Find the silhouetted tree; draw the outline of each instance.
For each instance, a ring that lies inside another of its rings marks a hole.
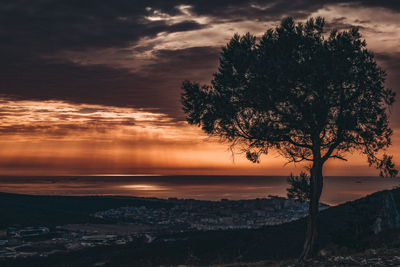
[[[389,128],[387,109],[394,101],[395,95],[393,91],[384,87],[385,73],[376,63],[372,53],[366,49],[366,45],[357,28],[340,32],[334,30],[324,36],[324,19],[319,17],[315,19],[309,19],[305,24],[297,23],[291,18],[286,18],[274,29],[269,29],[258,42],[255,36],[248,33],[243,36],[236,34],[221,52],[218,71],[214,75],[210,86],[184,81],[182,98],[183,108],[189,123],[200,126],[207,134],[219,137],[244,150],[248,159],[253,162],[259,162],[260,154],[266,154],[270,148],[277,150],[290,162],[310,161],[310,200],[307,232],[301,259],[314,256],[318,250],[318,207],[323,185],[322,167],[326,161],[333,158],[344,160],[344,154],[355,152],[365,154],[369,164],[379,169],[382,176],[396,177],[397,172],[390,156],[385,155],[378,157],[377,153],[390,145],[390,137],[393,131]]]
[[[292,199],[297,200],[301,202],[309,202],[310,198],[310,176],[308,176],[305,172],[301,172],[299,176],[294,176],[292,173],[287,179],[287,181],[289,185],[289,188],[287,188],[287,195],[289,199]]]

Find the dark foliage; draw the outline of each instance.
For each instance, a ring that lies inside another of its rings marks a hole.
[[[357,151],[366,154],[369,164],[381,169],[381,175],[395,177],[398,171],[394,167],[391,156],[377,157],[377,153],[391,144],[390,138],[392,131],[389,127],[387,108],[394,102],[395,92],[384,87],[385,73],[375,62],[373,54],[366,49],[366,45],[357,28],[341,32],[334,30],[328,35],[324,35],[324,19],[319,18],[296,24],[291,18],[286,18],[276,29],[269,29],[258,42],[256,37],[248,33],[243,36],[236,34],[222,50],[219,67],[210,85],[201,85],[187,81],[183,82],[182,102],[189,123],[200,126],[206,133],[220,137],[234,146],[239,145],[246,153],[247,158],[253,162],[258,162],[261,154],[267,153],[270,148],[276,149],[290,162],[315,161],[317,149],[322,164],[330,158],[344,159],[344,153]]]
[[[287,195],[289,199],[293,199],[297,200],[301,202],[308,202],[310,199],[310,177],[305,172],[301,172],[299,176],[294,176],[292,173],[287,179],[287,181],[290,186],[287,190]]]
[[[310,171],[309,200],[310,205],[306,238],[300,260],[316,256],[318,252],[318,208],[323,186],[323,165],[330,158],[345,160],[345,154],[357,151],[366,155],[369,165],[378,168],[381,176],[395,177],[398,172],[392,161],[392,157],[385,154],[380,158],[377,153],[390,146],[392,131],[389,126],[387,110],[395,101],[395,93],[384,86],[385,73],[376,63],[372,53],[366,49],[366,45],[357,28],[341,32],[333,29],[327,37],[324,32],[324,18],[309,19],[306,23],[295,23],[292,18],[285,18],[277,28],[268,30],[258,42],[256,37],[248,33],[243,36],[236,34],[222,50],[219,67],[209,87],[186,81],[182,85],[182,101],[188,122],[201,127],[209,135],[218,136],[231,143],[231,147],[240,146],[250,161],[258,164],[261,154],[267,154],[269,149],[274,149],[289,161],[295,163],[305,161],[313,162]]]

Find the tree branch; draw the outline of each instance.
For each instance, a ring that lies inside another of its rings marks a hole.
[[[335,158],[345,161],[349,161],[347,159],[341,156],[337,155],[332,155],[334,156],[329,156],[329,158]]]

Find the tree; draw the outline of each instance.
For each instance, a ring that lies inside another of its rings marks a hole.
[[[218,71],[214,75],[210,85],[202,85],[188,81],[183,82],[182,104],[189,123],[200,127],[211,136],[216,136],[243,150],[250,161],[259,162],[260,156],[272,149],[277,151],[291,163],[306,161],[310,162],[309,211],[306,236],[301,259],[315,256],[318,251],[318,207],[323,185],[323,167],[325,162],[330,159],[346,160],[344,155],[356,151],[365,155],[370,166],[378,168],[382,176],[396,177],[397,173],[391,156],[378,154],[390,145],[392,131],[389,126],[388,111],[395,99],[395,92],[384,87],[385,73],[376,63],[372,53],[366,49],[366,45],[357,28],[340,32],[333,30],[327,35],[324,31],[324,18],[309,19],[306,23],[295,23],[292,18],[285,18],[278,27],[267,30],[260,40],[249,33],[241,36],[236,33],[220,54]]]
[[[287,195],[289,199],[293,199],[296,200],[300,202],[306,202],[310,200],[310,178],[305,172],[301,172],[299,176],[294,176],[292,173],[287,179],[287,181],[290,186],[287,190]]]

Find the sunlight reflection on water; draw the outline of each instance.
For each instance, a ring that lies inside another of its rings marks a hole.
[[[160,186],[155,185],[139,184],[134,184],[130,185],[123,185],[119,187],[123,188],[137,190],[155,191],[163,190],[167,190],[168,188]]]
[[[218,200],[225,198],[236,200],[243,199],[265,198],[269,195],[286,196],[286,177],[267,176],[144,176],[77,176],[73,177],[0,177],[0,192],[49,195],[112,195],[167,198],[171,197],[184,198],[192,198],[206,200]],[[321,201],[331,205],[335,205],[365,196],[374,192],[392,188],[399,185],[398,180],[378,177],[325,177],[324,188]]]

